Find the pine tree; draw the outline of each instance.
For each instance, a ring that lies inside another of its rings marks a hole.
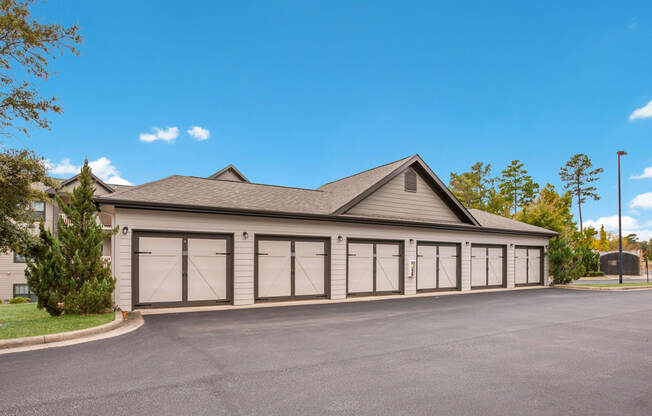
[[[38,301],[37,308],[44,309],[52,316],[60,316],[63,312],[62,302],[64,297],[74,286],[72,281],[67,276],[65,272],[65,261],[58,240],[46,229],[41,221],[38,240],[33,247],[29,247],[29,253],[26,257],[27,268],[25,274],[31,292],[37,296]]]
[[[529,175],[523,164],[518,160],[514,160],[508,165],[506,169],[502,171],[502,176],[498,179],[501,192],[508,199],[508,203],[513,211],[513,217],[515,217],[518,208],[523,207],[531,203],[535,198],[539,190],[539,185],[535,183]]]
[[[102,244],[105,237],[117,232],[117,228],[109,232],[103,230],[97,218],[96,209],[93,199],[94,194],[93,179],[87,159],[78,178],[80,184],[73,189],[72,193],[66,192],[69,200],[66,204],[61,197],[56,196],[60,210],[64,215],[58,219],[57,230],[62,254],[65,259],[65,273],[74,283],[74,289],[64,296],[64,307],[66,312],[77,313],[98,313],[112,306],[112,293],[115,287],[115,280],[112,276],[109,266],[104,264],[101,258]]]
[[[589,184],[599,180],[599,174],[604,171],[602,168],[592,169],[593,165],[588,156],[584,154],[575,154],[560,170],[559,174],[561,179],[565,183],[565,187],[573,196],[577,200],[580,223],[580,231],[583,231],[582,205],[588,196],[594,200],[599,200],[596,187]]]

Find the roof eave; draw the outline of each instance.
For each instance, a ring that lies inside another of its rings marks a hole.
[[[128,201],[117,199],[113,199],[108,196],[95,198],[96,203],[113,205],[117,208],[144,209],[164,211],[189,212],[232,215],[253,216],[263,217],[341,222],[416,227],[433,229],[450,230],[469,232],[484,232],[504,234],[538,236],[551,238],[558,234],[552,231],[532,231],[504,229],[463,224],[446,224],[387,219],[325,214],[302,213],[279,211],[224,208],[205,206],[162,203],[156,203],[136,201]]]

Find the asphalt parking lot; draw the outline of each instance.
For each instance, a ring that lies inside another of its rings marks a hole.
[[[67,347],[0,355],[0,415],[457,415],[652,415],[652,291],[604,292],[555,289],[530,290],[336,304],[147,316],[145,325],[137,331],[115,338]]]

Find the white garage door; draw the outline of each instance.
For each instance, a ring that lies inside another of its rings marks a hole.
[[[138,251],[134,254],[138,256],[138,285],[139,303],[182,302],[182,254],[183,238],[155,237],[140,237]]]
[[[542,283],[542,263],[543,259],[542,255],[543,249],[540,247],[519,247],[517,246],[515,250],[515,285],[534,285]]]
[[[399,273],[400,267],[400,257],[399,246],[396,244],[376,244],[376,292],[398,292],[400,285]]]
[[[348,264],[347,269],[347,293],[351,295],[398,293],[402,293],[402,268],[403,262],[402,258],[401,247],[399,243],[383,241],[353,241],[347,243]]]
[[[324,295],[325,291],[325,252],[324,242],[306,241],[295,241],[295,296]]]
[[[374,289],[374,246],[370,243],[348,243],[348,293],[372,293]]]
[[[419,243],[417,250],[417,290],[422,291],[426,291],[440,289],[453,289],[458,287],[458,245],[454,244]]]
[[[258,243],[258,298],[279,297],[287,297],[291,296],[291,241],[270,241],[260,240]]]
[[[505,255],[504,257],[505,248],[501,246],[473,245],[472,250],[471,273],[472,277],[471,282],[473,287],[497,287],[504,286],[505,282]]]
[[[327,282],[328,258],[328,248],[330,240],[322,238],[298,237],[259,237],[257,241],[257,263],[255,296],[257,301],[287,299],[295,299],[311,297],[326,297],[328,292]]]
[[[135,232],[135,242],[133,258],[137,271],[134,277],[137,281],[134,306],[138,307],[210,304],[231,301],[231,253],[232,241],[230,236],[222,236],[202,234],[174,233]]]
[[[515,250],[515,284],[518,285],[523,284],[527,284],[528,278],[528,248],[523,248],[517,247]]]
[[[188,301],[225,300],[228,298],[227,269],[228,256],[230,255],[227,250],[227,240],[221,239],[193,238],[188,238],[187,242],[188,248],[187,252],[188,260],[188,284],[187,295]]]

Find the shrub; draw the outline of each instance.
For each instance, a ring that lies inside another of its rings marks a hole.
[[[549,254],[550,270],[553,277],[553,282],[557,284],[565,284],[580,276],[579,273],[583,267],[579,267],[582,259],[576,254],[563,236],[559,236],[550,240],[548,254]]]
[[[604,272],[600,271],[588,271],[586,275],[586,276],[591,277],[604,276],[605,274]]]
[[[95,279],[89,281],[85,281],[80,288],[75,291],[68,294],[64,299],[64,310],[68,313],[90,314],[103,312],[107,309],[111,308],[112,304],[112,294],[115,284],[115,280],[111,278]]]
[[[27,303],[31,300],[29,298],[21,297],[16,297],[9,300],[10,305],[11,304],[20,304]]]

